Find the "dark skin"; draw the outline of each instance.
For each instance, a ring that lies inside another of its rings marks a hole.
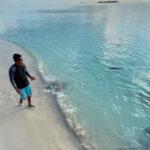
[[[32,105],[31,100],[31,96],[29,96],[28,98],[27,96],[28,104],[30,107],[34,107],[36,106]],[[16,61],[15,62],[16,65],[22,65],[23,64],[23,60],[21,58]],[[29,76],[30,80],[33,81],[37,79],[33,76]],[[15,89],[18,94],[20,94],[20,92],[18,88]],[[24,101],[20,100],[19,104],[22,104],[23,102]]]

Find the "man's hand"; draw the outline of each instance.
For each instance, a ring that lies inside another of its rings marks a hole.
[[[15,89],[18,94],[20,95],[20,90],[17,88]]]
[[[36,80],[36,78],[32,76],[30,78],[31,81]]]

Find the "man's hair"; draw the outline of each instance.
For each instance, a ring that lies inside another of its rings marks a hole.
[[[15,62],[21,58],[21,55],[19,54],[14,54],[13,57],[13,59]]]

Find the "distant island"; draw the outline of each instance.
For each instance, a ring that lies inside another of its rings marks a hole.
[[[120,1],[116,0],[109,0],[111,1],[107,0],[105,1],[99,1],[96,3],[118,3]]]

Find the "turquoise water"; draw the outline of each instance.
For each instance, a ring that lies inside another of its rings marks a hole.
[[[146,150],[150,150],[150,129],[148,130],[150,126],[150,27],[150,3],[126,3],[103,5],[91,5],[81,4],[77,6],[70,6],[54,9],[52,9],[28,6],[13,7],[9,12],[2,8],[0,16],[0,36],[5,39],[15,42],[29,50],[39,61],[44,66],[45,74],[48,79],[54,78],[68,84],[64,90],[66,103],[71,109],[75,118],[75,122],[79,124],[85,129],[87,138],[94,144],[97,150],[126,150],[131,149]]]

